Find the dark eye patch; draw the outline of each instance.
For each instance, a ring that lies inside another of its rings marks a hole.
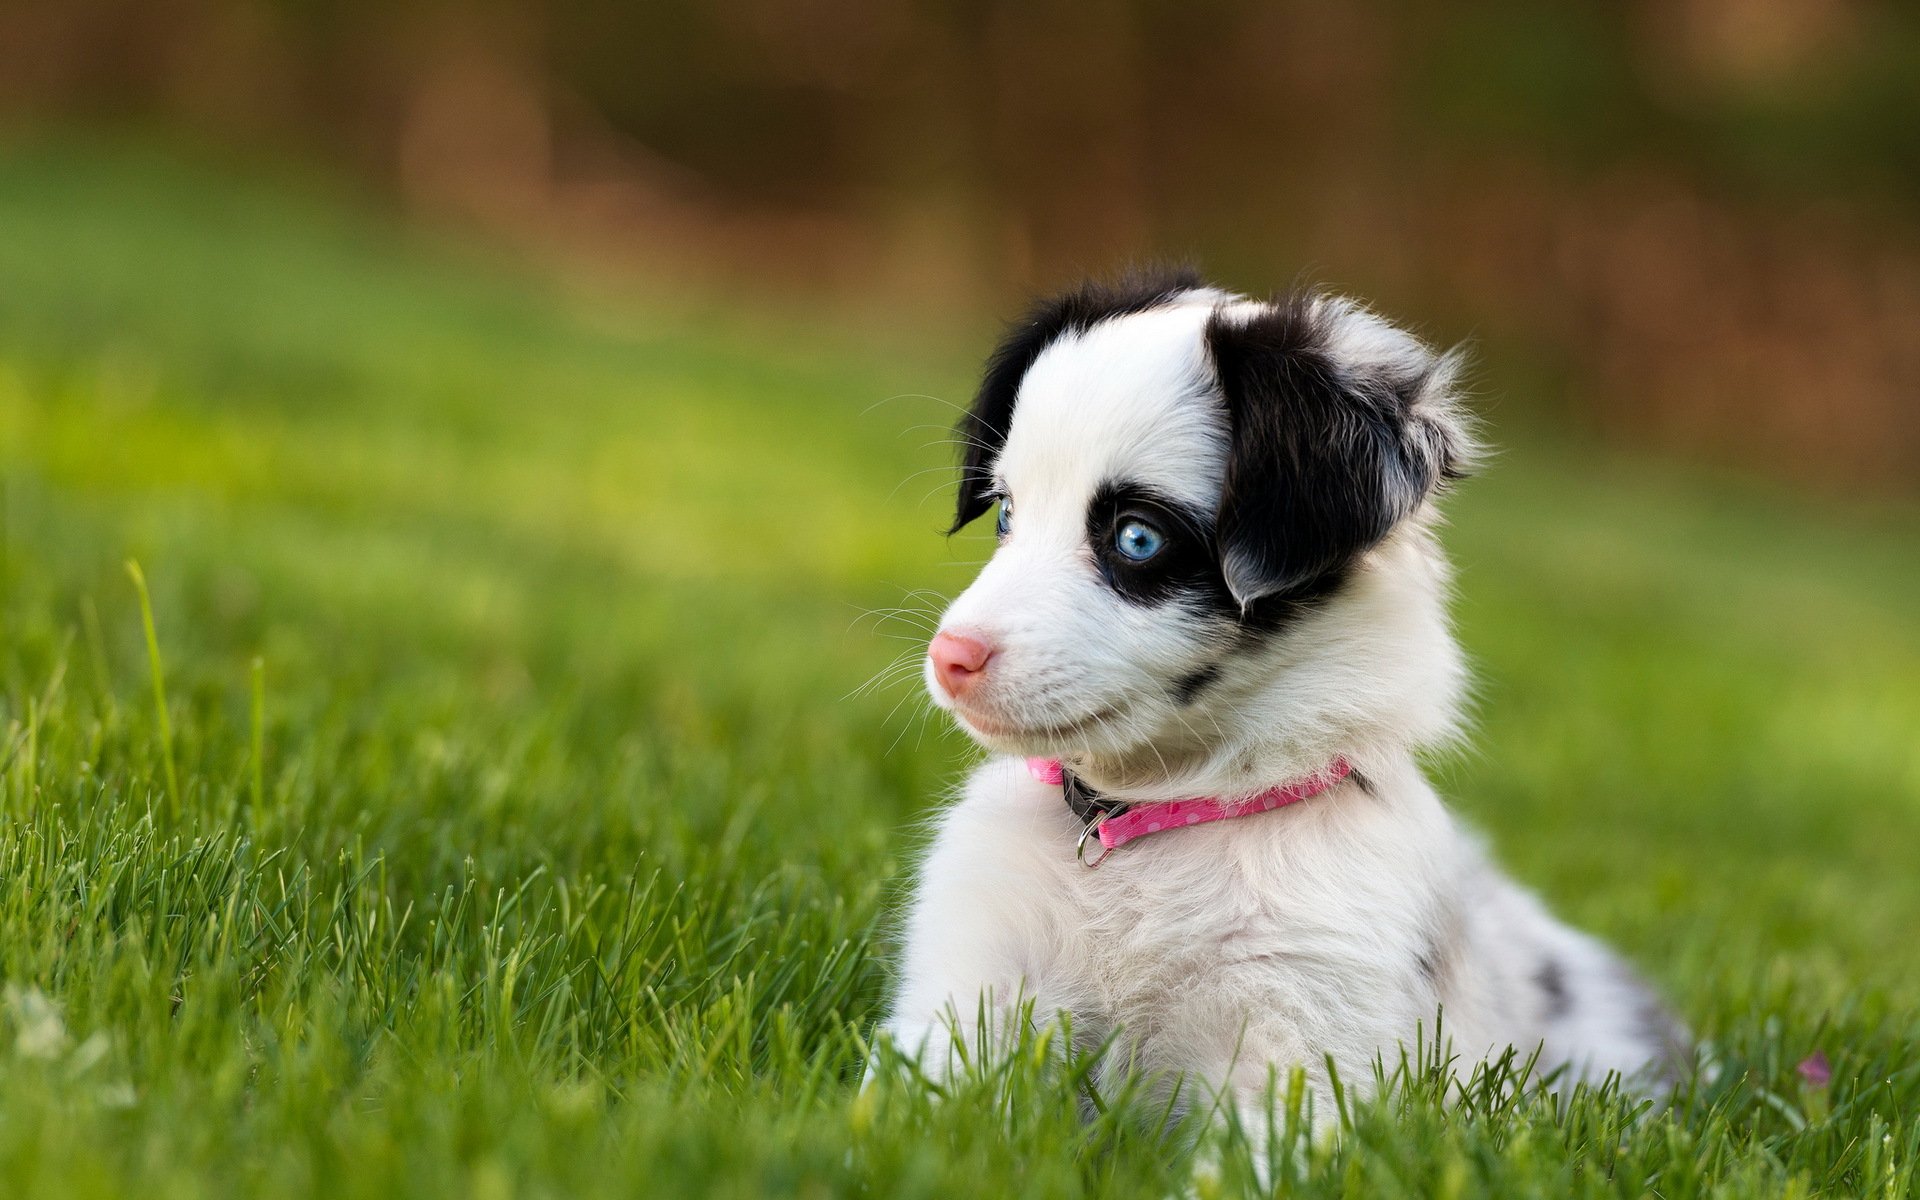
[[[1151,605],[1205,598],[1213,591],[1220,572],[1214,551],[1211,521],[1207,513],[1139,484],[1109,481],[1096,490],[1087,511],[1087,535],[1100,573],[1115,591],[1132,602]],[[1116,531],[1129,520],[1147,521],[1165,537],[1165,546],[1147,561],[1134,561],[1121,554],[1115,546]]]
[[[1223,573],[1212,514],[1205,509],[1179,501],[1146,485],[1127,481],[1107,481],[1097,489],[1087,509],[1087,537],[1096,565],[1106,583],[1127,601],[1147,606],[1176,604],[1202,618],[1231,624],[1235,645],[1273,635],[1343,588],[1349,572],[1332,571],[1291,596],[1265,596],[1244,607],[1234,596]],[[1151,522],[1167,539],[1165,548],[1146,562],[1132,562],[1117,551],[1113,537],[1121,524],[1134,517]],[[1197,680],[1183,703],[1212,683],[1212,679]],[[1175,692],[1189,692],[1184,685],[1175,685]]]

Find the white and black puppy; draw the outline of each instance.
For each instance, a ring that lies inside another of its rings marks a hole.
[[[1673,1078],[1688,1052],[1681,1029],[1615,953],[1561,923],[1493,866],[1424,780],[1414,752],[1455,735],[1466,672],[1448,622],[1449,569],[1436,540],[1435,497],[1472,462],[1474,448],[1454,394],[1456,364],[1352,301],[1310,293],[1253,301],[1180,274],[1085,287],[1037,306],[1008,332],[966,419],[956,529],[997,508],[1000,545],[975,582],[948,608],[925,665],[929,691],[992,754],[941,815],[906,918],[904,962],[886,1030],[934,1074],[950,1069],[953,1036],[1002,1035],[1022,1010],[1072,1013],[1076,1032],[1113,1044],[1105,1068],[1184,1078],[1235,1104],[1259,1103],[1272,1073],[1301,1067],[1325,1112],[1327,1059],[1363,1088],[1375,1061],[1432,1034],[1437,1013],[1462,1068],[1513,1046],[1581,1079],[1612,1072],[1653,1085]]]

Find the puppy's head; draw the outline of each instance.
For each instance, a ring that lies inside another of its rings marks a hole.
[[[1081,288],[1038,305],[1009,330],[960,429],[965,452],[954,529],[993,512],[1000,545],[975,582],[948,608],[925,665],[930,694],[987,747],[1016,754],[1114,756],[1203,752],[1244,724],[1251,692],[1273,685],[1301,655],[1289,639],[1355,635],[1320,622],[1384,556],[1383,548],[1445,481],[1463,472],[1471,447],[1449,400],[1453,362],[1352,302],[1314,293],[1251,301],[1177,274]]]

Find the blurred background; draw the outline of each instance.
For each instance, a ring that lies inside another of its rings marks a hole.
[[[1353,289],[1447,341],[1471,336],[1482,349],[1498,425],[1539,425],[1789,477],[1839,492],[1911,491],[1920,474],[1920,9],[1894,0],[1464,0],[1448,3],[895,2],[891,0],[511,0],[393,5],[362,0],[12,0],[0,5],[0,128],[129,127],[346,175],[411,221],[464,228],[556,262],[681,294],[877,314],[898,333],[958,330],[978,346],[1023,293],[1138,257],[1190,257],[1232,286],[1263,291],[1301,278]]]

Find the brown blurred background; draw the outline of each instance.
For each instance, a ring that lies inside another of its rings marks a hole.
[[[346,167],[425,220],[478,226],[536,249],[731,292],[879,301],[919,321],[1006,310],[1020,293],[1136,257],[1192,257],[1228,284],[1259,291],[1304,277],[1354,290],[1448,338],[1470,334],[1526,382],[1506,419],[1538,419],[1860,492],[1912,491],[1920,474],[1920,5],[1862,0],[1661,0],[1525,3],[969,2],[854,0],[513,0],[467,5],[337,0],[0,2],[0,124],[132,123]]]

